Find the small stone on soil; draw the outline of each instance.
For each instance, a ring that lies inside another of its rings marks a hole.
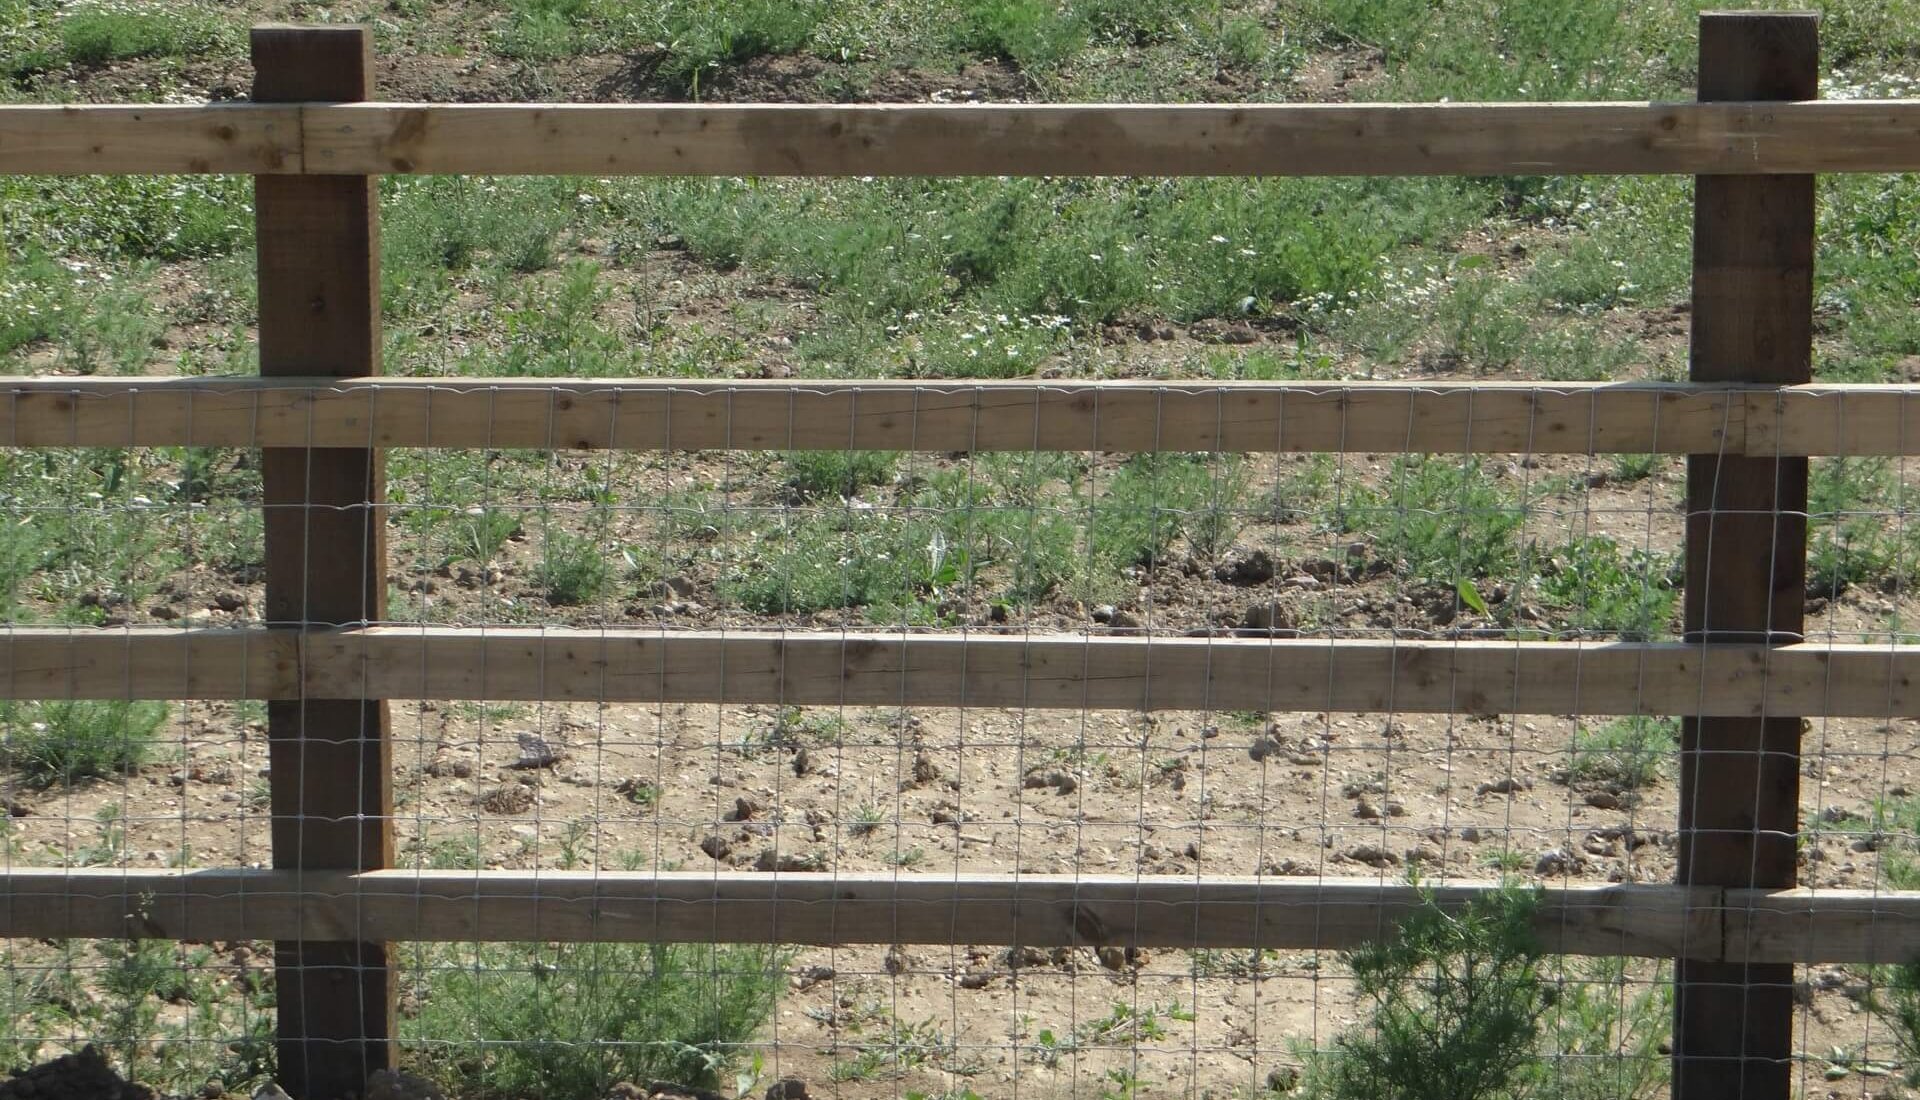
[[[1350,860],[1378,867],[1397,866],[1403,862],[1401,856],[1377,845],[1362,845],[1349,850],[1346,854]]]
[[[545,738],[532,732],[522,732],[515,735],[520,754],[519,758],[508,766],[520,770],[551,767],[567,757],[565,749],[554,746]]]

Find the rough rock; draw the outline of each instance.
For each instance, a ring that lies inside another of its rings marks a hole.
[[[565,749],[551,744],[546,738],[532,732],[522,732],[515,735],[520,752],[519,758],[508,766],[512,769],[523,769],[550,768],[567,756]]]

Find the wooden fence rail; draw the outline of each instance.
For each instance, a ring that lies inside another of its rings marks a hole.
[[[1910,386],[1865,384],[1756,385],[1683,383],[994,381],[985,382],[402,378],[194,377],[142,378],[0,377],[0,445],[25,448],[161,446],[698,450],[890,450],[944,453],[1060,451],[1278,453],[1710,454],[1764,458],[1818,455],[1905,456],[1920,454],[1920,390]]]
[[[1733,644],[1533,641],[1475,638],[1391,641],[1293,638],[1031,635],[1019,631],[942,634],[394,626],[343,629],[13,628],[0,634],[0,699],[394,699],[969,707],[1086,710],[1236,710],[1561,715],[1694,714],[1718,717],[1920,717],[1920,648],[1878,644]]]
[[[1087,875],[765,874],[755,872],[379,871],[366,873],[92,868],[15,870],[0,908],[15,935],[212,940],[370,939],[426,942],[507,941],[882,944],[1002,943],[1035,946],[1333,949],[1348,948],[1388,932],[1427,895],[1454,910],[1497,884],[1456,880],[1423,888],[1361,879],[1208,876],[1203,879]],[[1752,890],[1664,885],[1555,884],[1543,888],[1533,922],[1545,948],[1556,953],[1759,963],[1884,963],[1905,961],[1920,930],[1920,895],[1851,890]]]
[[[25,870],[0,873],[0,935],[278,939],[281,1080],[301,1100],[354,1094],[395,1057],[391,939],[1082,943],[1334,948],[1390,931],[1418,894],[1374,881],[809,874],[395,872],[388,698],[539,699],[1094,708],[1684,714],[1677,885],[1545,888],[1538,929],[1552,950],[1678,958],[1674,1094],[1683,1099],[1786,1100],[1792,1085],[1793,963],[1902,961],[1920,951],[1920,895],[1795,889],[1800,716],[1920,717],[1920,653],[1893,646],[1801,644],[1808,455],[1920,455],[1920,387],[1811,384],[1813,173],[1920,171],[1920,101],[1818,103],[1815,22],[1805,14],[1739,13],[1702,16],[1700,103],[1264,106],[800,106],[426,105],[371,102],[370,35],[355,27],[255,31],[255,103],[187,106],[0,106],[0,173],[245,173],[257,176],[261,379],[0,379],[0,444],[16,447],[233,446],[264,451],[268,630],[10,628],[0,633],[0,698],[262,698],[271,700],[273,870]],[[1004,382],[381,379],[374,175],[392,173],[652,175],[1258,175],[1682,173],[1698,179],[1691,380],[1685,384]],[[1095,637],[422,628],[385,625],[384,447],[769,450],[1658,453],[1688,455],[1686,641],[1663,644],[1456,638],[1383,642],[1269,637]],[[1458,906],[1488,886],[1441,885],[1440,902]]]
[[[1716,175],[1920,171],[1920,100],[1838,102],[1280,105],[675,105],[350,103],[100,106],[0,106],[0,174],[127,174],[132,173],[825,176],[1271,176],[1653,174]]]

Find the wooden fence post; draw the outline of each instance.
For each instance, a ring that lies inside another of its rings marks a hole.
[[[1813,176],[1699,176],[1696,185],[1690,378],[1702,382],[1800,383],[1810,380],[1815,216]],[[1702,456],[1689,456],[1687,484],[1685,626],[1688,641],[1707,642],[1798,641],[1803,630],[1808,466],[1804,458]],[[1684,885],[1781,888],[1796,884],[1800,718],[1689,718],[1682,723],[1678,877]],[[1786,1100],[1792,1093],[1793,966],[1679,961],[1676,970],[1674,1093],[1677,1100]],[[1807,100],[1817,96],[1818,56],[1817,18],[1813,13],[1731,12],[1701,15],[1699,100]],[[1738,914],[1728,913],[1728,936],[1739,936]]]
[[[260,176],[255,178],[261,374],[267,376],[354,376],[380,373],[378,242],[375,179],[367,176]],[[267,619],[271,625],[321,627],[378,621],[385,617],[385,537],[377,504],[385,497],[382,455],[373,449],[276,448],[263,451]],[[391,750],[385,701],[362,699],[306,699],[269,704],[273,866],[285,870],[379,869],[393,865]],[[283,1085],[299,1100],[335,1100],[363,1094],[369,1073],[394,1065],[395,990],[387,944],[296,940],[276,943],[279,1071]],[[371,33],[364,27],[260,27],[252,32],[256,102],[353,101],[371,98]]]

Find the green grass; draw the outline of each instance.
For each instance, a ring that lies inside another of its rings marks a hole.
[[[0,760],[32,785],[74,784],[88,779],[122,777],[153,757],[157,736],[169,713],[166,704],[146,701],[50,701],[9,704],[0,710],[0,728],[4,728],[6,738],[0,744]]]
[[[1551,1011],[1543,1029],[1539,1063],[1535,1075],[1539,1095],[1548,1100],[1651,1100],[1666,1093],[1672,1057],[1666,1051],[1672,1032],[1672,990],[1669,971],[1663,966],[1644,979],[1630,975],[1627,960],[1620,958],[1563,959]]]
[[[701,81],[723,67],[764,56],[796,53],[805,47],[832,5],[825,0],[678,0],[665,17],[662,39],[668,54],[658,73],[668,84],[697,96]]]
[[[1638,548],[1626,549],[1603,535],[1575,539],[1554,552],[1543,565],[1536,589],[1541,599],[1555,610],[1554,620],[1582,633],[1610,634],[1629,641],[1653,640],[1672,633],[1682,580],[1679,557]]]
[[[1867,458],[1825,458],[1812,461],[1808,501],[1809,528],[1808,587],[1818,594],[1836,596],[1853,586],[1906,580],[1914,571],[1913,531],[1904,511],[1904,487],[1897,482],[1887,460]]]
[[[798,451],[785,456],[786,482],[802,499],[837,499],[853,496],[865,487],[885,485],[893,479],[900,457],[896,452],[872,451]]]
[[[1526,515],[1521,503],[1499,484],[1480,459],[1398,457],[1383,479],[1384,488],[1355,487],[1339,516],[1344,531],[1374,533],[1376,554],[1397,562],[1400,571],[1420,581],[1451,587],[1462,581],[1513,575],[1521,567],[1526,551],[1521,534]]]
[[[414,1067],[456,1095],[484,1100],[536,1095],[555,1100],[600,1100],[616,1082],[665,1080],[708,1087],[746,1055],[745,1047],[772,1010],[785,981],[785,954],[777,948],[690,945],[492,944],[432,951],[409,977],[420,1003],[419,1013],[402,1019],[402,1043],[411,1049]]]
[[[535,571],[535,582],[543,591],[549,603],[559,606],[574,606],[592,603],[606,592],[613,578],[613,566],[601,539],[591,534],[575,534],[566,530],[550,527],[543,542],[543,555]]]
[[[1029,604],[1073,583],[1106,584],[1120,557],[1109,550],[1088,551],[1073,517],[1088,506],[1076,500],[1078,474],[1062,455],[981,456],[971,466],[936,471],[906,499],[867,509],[833,504],[755,512],[726,520],[733,533],[731,562],[718,590],[725,599],[748,610],[769,614],[866,608],[875,620],[939,620],[943,601],[955,597]],[[1177,527],[1164,519],[1150,528],[1169,538]],[[1129,536],[1125,544],[1137,554],[1141,546]]]
[[[69,7],[59,21],[59,38],[62,51],[74,62],[85,65],[137,58],[201,54],[225,46],[231,39],[231,26],[216,10],[185,3],[150,0],[98,0]]]
[[[1618,792],[1638,791],[1655,783],[1669,766],[1677,751],[1679,728],[1677,719],[1645,716],[1628,716],[1609,720],[1596,728],[1585,724],[1576,729],[1567,770],[1568,782],[1576,786],[1599,787]]]

